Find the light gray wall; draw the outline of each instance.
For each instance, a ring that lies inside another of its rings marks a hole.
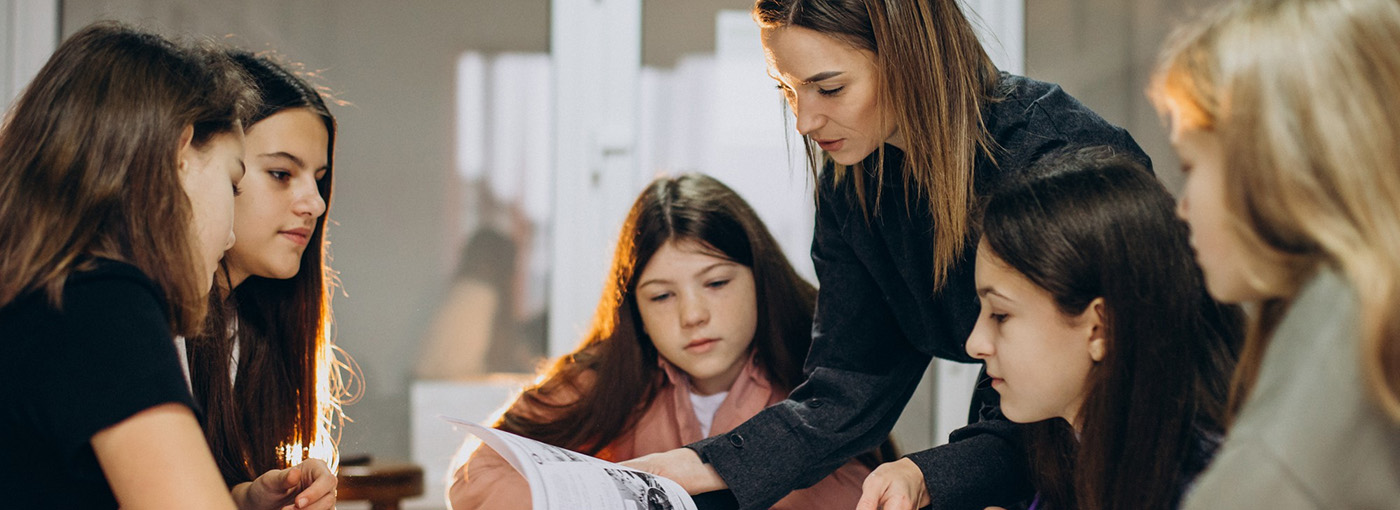
[[[718,11],[723,9],[747,11],[753,7],[753,0],[643,0],[642,19],[642,65],[649,67],[673,67],[678,58],[687,54],[713,52],[715,47],[715,31],[714,20]]]
[[[1173,193],[1179,190],[1181,179],[1178,160],[1171,151],[1166,130],[1144,93],[1160,47],[1173,27],[1208,6],[1218,4],[1222,0],[1027,0],[1026,4],[1027,44],[1027,76],[1056,83],[1111,122],[1127,129],[1153,160],[1155,172]]]
[[[340,123],[336,160],[336,179],[328,238],[347,295],[334,299],[338,341],[363,367],[367,392],[363,401],[346,409],[353,422],[347,426],[341,447],[344,453],[368,452],[383,458],[408,459],[408,382],[417,354],[417,346],[450,271],[443,262],[455,252],[443,218],[452,193],[455,62],[462,50],[548,52],[548,0],[474,0],[387,2],[375,0],[335,0],[208,2],[173,0],[135,0],[115,1],[67,0],[63,5],[62,28],[66,36],[95,19],[111,18],[143,23],[166,34],[197,34],[229,39],[253,50],[272,49],[323,74],[322,82],[351,104],[332,108]]]

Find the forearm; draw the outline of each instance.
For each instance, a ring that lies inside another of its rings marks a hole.
[[[767,508],[790,491],[812,486],[855,456],[876,446],[886,438],[917,384],[929,358],[914,353],[892,367],[887,375],[877,376],[820,368],[790,398],[767,409],[732,431],[691,445],[716,471],[744,508]]]

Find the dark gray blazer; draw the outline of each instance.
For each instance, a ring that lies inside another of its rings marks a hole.
[[[907,202],[902,183],[902,151],[886,145],[884,182],[867,173],[835,182],[829,167],[822,174],[812,254],[820,284],[811,350],[804,369],[808,378],[784,401],[774,405],[731,432],[689,445],[723,477],[744,509],[765,509],[789,492],[816,483],[852,457],[876,446],[888,435],[933,357],[972,363],[963,346],[980,310],[974,290],[973,267],[976,239],[969,240],[961,261],[954,265],[945,288],[932,292],[932,220],[923,197]],[[995,164],[980,156],[975,164],[975,192],[981,197],[1049,151],[1068,145],[1110,145],[1151,165],[1146,156],[1125,130],[1112,126],[1055,85],[1003,73],[998,92],[1002,99],[987,106],[983,116],[996,145]],[[1032,492],[1016,428],[989,406],[981,421],[954,432],[948,445],[908,455],[924,472],[935,509],[1011,505],[1029,498]],[[871,217],[865,217],[855,192],[855,178],[864,178],[867,191],[881,190],[878,206],[872,193],[866,193]],[[973,402],[993,403],[995,394],[988,389]],[[873,167],[878,150],[867,160],[865,168]]]

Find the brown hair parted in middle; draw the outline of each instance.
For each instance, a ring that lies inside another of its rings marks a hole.
[[[880,80],[880,111],[894,116],[894,123],[904,142],[903,183],[905,196],[926,196],[934,224],[939,226],[933,233],[933,290],[942,288],[949,270],[962,254],[970,231],[969,213],[973,204],[973,176],[976,157],[981,154],[991,158],[994,142],[987,132],[982,115],[983,106],[994,101],[999,72],[981,45],[972,26],[955,0],[757,0],[751,13],[762,29],[795,26],[810,29],[875,54]],[[810,139],[804,138],[814,175],[820,171],[821,160]],[[866,204],[863,180],[855,179],[857,193]],[[879,180],[883,179],[883,156],[873,171]],[[835,165],[837,179],[844,178],[849,169]]]
[[[251,275],[234,289],[228,289],[228,259],[224,261],[210,299],[211,307],[206,335],[189,338],[192,387],[205,412],[202,418],[206,435],[224,477],[230,485],[252,480],[268,470],[288,468],[307,458],[320,458],[333,468],[338,458],[333,435],[340,425],[340,406],[345,388],[336,386],[337,376],[356,377],[352,370],[342,373],[339,353],[330,340],[331,320],[330,298],[333,279],[327,262],[325,234],[329,214],[317,216],[296,275],[285,280]],[[327,132],[326,173],[316,182],[317,192],[330,210],[337,125],[318,89],[268,57],[234,49],[227,53],[255,84],[261,100],[258,108],[251,113],[247,127],[251,130],[263,120],[287,109],[304,109],[319,117]],[[236,388],[227,374],[236,366]],[[237,342],[239,359],[232,357]]]
[[[94,256],[129,262],[150,277],[164,293],[171,329],[178,334],[195,334],[202,325],[208,281],[203,282],[190,231],[193,209],[181,183],[178,154],[185,129],[193,127],[192,147],[202,147],[217,135],[238,131],[255,100],[243,74],[218,50],[180,46],[161,37],[110,21],[91,24],[64,41],[15,104],[0,134],[0,307],[26,292],[43,291],[56,303],[68,276],[81,269]]]
[[[664,380],[655,347],[643,330],[635,297],[636,279],[654,254],[669,241],[691,241],[718,256],[751,268],[754,277],[758,319],[753,345],[756,360],[785,392],[803,380],[802,365],[809,346],[815,289],[795,272],[770,233],[747,203],[732,190],[709,176],[691,174],[654,180],[635,201],[625,221],[615,251],[610,275],[588,334],[577,350],[554,361],[537,384],[526,389],[519,398],[531,408],[547,410],[545,420],[507,412],[496,426],[501,429],[593,455],[631,429],[646,403],[651,401]],[[578,398],[559,402],[566,395]]]
[[[1070,148],[1044,157],[1029,178],[1007,185],[989,198],[981,223],[982,239],[996,257],[1052,296],[1063,315],[1079,315],[1096,299],[1103,298],[1107,341],[1106,356],[1088,372],[1077,432],[1062,418],[1027,424],[1023,430],[1033,479],[1045,509],[1175,509],[1183,486],[1204,467],[1224,429],[1228,382],[1243,338],[1243,316],[1239,307],[1219,304],[1208,295],[1200,269],[1195,265],[1186,225],[1175,216],[1173,198],[1141,164],[1106,147]]]

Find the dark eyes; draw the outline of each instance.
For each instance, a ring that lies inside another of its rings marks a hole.
[[[242,192],[241,188],[236,184],[232,184],[232,188],[233,196],[236,197],[240,196]]]
[[[1006,321],[1008,317],[1008,314],[1001,314],[993,313],[988,316],[993,320],[998,323],[1002,323]]]
[[[721,288],[728,284],[731,280],[719,280],[717,281],[709,282],[705,285],[710,288]]]
[[[268,174],[276,180],[279,181],[288,181],[291,177],[291,173],[283,170],[269,170]]]
[[[660,294],[649,298],[649,301],[654,302],[659,302],[663,301],[672,295],[669,293],[663,293],[665,294]]]
[[[818,89],[819,94],[829,97],[837,95],[844,90],[844,86],[831,89]],[[787,96],[793,95],[793,90],[781,83],[775,86],[780,92]]]

